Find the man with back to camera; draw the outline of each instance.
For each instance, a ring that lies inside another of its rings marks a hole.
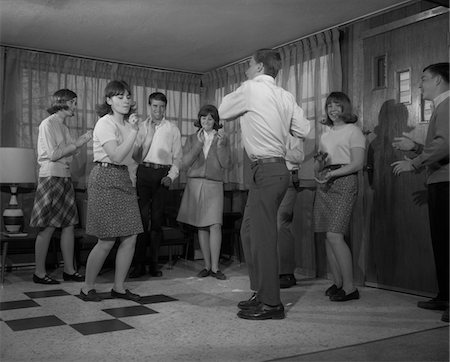
[[[394,139],[393,147],[403,151],[413,151],[417,156],[411,160],[407,157],[403,160],[392,163],[394,174],[398,175],[403,172],[417,171],[426,166],[427,170],[428,205],[430,229],[439,291],[437,296],[430,300],[417,302],[420,308],[444,311],[441,320],[449,323],[449,117],[449,62],[429,65],[424,70],[421,78],[420,87],[424,99],[433,101],[434,109],[431,116],[424,146],[413,141],[405,135]]]
[[[260,49],[254,53],[250,60],[246,75],[248,79],[235,91],[225,96],[219,108],[220,117],[228,121],[240,116],[240,122],[244,147],[251,161],[252,177],[241,229],[242,242],[250,279],[250,287],[254,292],[251,298],[238,304],[240,310],[237,315],[241,318],[254,320],[281,319],[285,318],[284,307],[280,299],[280,289],[277,246],[277,211],[287,189],[289,180],[289,174],[285,161],[287,137],[290,131],[295,137],[305,138],[310,129],[310,123],[304,116],[304,112],[297,104],[293,95],[275,84],[275,79],[281,67],[281,58],[278,51],[269,49]]]
[[[161,277],[162,273],[158,268],[159,247],[163,236],[161,227],[163,222],[165,202],[169,187],[178,176],[181,163],[182,152],[180,131],[177,127],[165,118],[167,99],[163,93],[155,92],[149,95],[150,116],[141,125],[137,142],[142,147],[136,147],[133,156],[134,160],[139,163],[136,175],[136,184],[139,206],[144,230],[143,234],[138,234],[133,263],[134,267],[129,276],[131,278],[137,278],[146,274],[146,264],[149,264],[149,275],[156,277]],[[150,244],[150,259],[146,257],[146,246]]]

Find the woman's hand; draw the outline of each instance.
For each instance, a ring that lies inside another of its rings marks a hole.
[[[128,119],[129,124],[133,127],[133,129],[138,131],[139,129],[140,118],[137,116],[138,115],[134,113],[130,115]]]
[[[217,144],[219,148],[223,147],[227,145],[228,139],[226,135],[222,129],[219,129],[217,133],[218,140]]]
[[[326,183],[333,177],[332,172],[332,171],[328,169],[320,172],[319,173],[318,177],[314,177],[315,181],[320,184],[324,184]]]

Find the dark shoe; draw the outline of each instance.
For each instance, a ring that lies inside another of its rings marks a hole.
[[[289,288],[295,285],[296,285],[296,279],[294,275],[295,274],[283,274],[279,276],[280,282],[280,288],[284,289],[285,288]]]
[[[162,275],[163,275],[161,271],[157,269],[151,269],[150,268],[149,273],[152,277],[162,277]]]
[[[210,270],[204,269],[202,269],[197,275],[197,277],[201,278],[208,277],[210,274]]]
[[[43,278],[38,277],[37,275],[33,274],[33,281],[34,283],[43,284],[48,284],[46,285],[55,284],[60,284],[60,282],[52,278],[46,274]]]
[[[226,280],[226,276],[219,270],[218,270],[215,272],[211,271],[210,274],[211,276],[216,278],[217,279],[222,280]]]
[[[331,296],[330,295],[330,300],[340,302],[347,301],[360,298],[359,292],[356,288],[352,293],[346,294],[347,293],[343,290],[345,289],[340,289],[337,293]]]
[[[338,287],[334,284],[328,288],[325,292],[325,295],[329,297],[332,297],[330,296],[334,295],[341,290],[342,290],[342,287]]]
[[[126,288],[125,293],[119,293],[117,292],[113,289],[111,289],[111,296],[114,298],[118,298],[135,301],[138,301],[142,298],[137,294],[133,293],[127,289]]]
[[[80,292],[80,296],[83,301],[85,301],[90,302],[88,301],[94,302],[98,302],[102,301],[102,298],[97,294],[95,289],[90,289],[86,295],[81,289]]]
[[[449,308],[447,308],[443,313],[441,319],[441,321],[449,323]]]
[[[280,304],[274,307],[273,307],[260,303],[259,307],[253,309],[243,310],[238,312],[237,316],[244,319],[256,320],[279,319],[285,319],[284,305]]]
[[[242,309],[240,310],[245,310],[252,309],[257,307],[262,303],[258,300],[257,295],[257,293],[254,293],[248,300],[239,302],[238,304],[238,308]]]
[[[138,278],[146,274],[146,269],[144,265],[138,265],[140,266],[135,266],[131,272],[130,271],[129,278]]]
[[[419,301],[417,304],[418,307],[423,309],[436,310],[441,310],[443,311],[449,308],[449,301],[447,300],[442,300],[435,298],[434,298],[427,301]]]
[[[72,274],[68,274],[64,272],[63,273],[63,280],[66,281],[70,281],[83,282],[85,279],[85,277],[77,272],[76,272]]]

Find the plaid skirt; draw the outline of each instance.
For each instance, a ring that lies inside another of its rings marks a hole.
[[[223,183],[221,182],[199,178],[188,178],[188,180],[183,195],[177,218],[177,221],[198,227],[205,227],[217,224],[222,224],[223,220]]]
[[[62,228],[69,226],[78,224],[79,220],[76,206],[74,189],[70,178],[56,177],[41,177],[39,178],[33,207],[30,220],[30,226],[43,228],[51,226],[51,227]]]
[[[314,232],[332,232],[345,234],[350,222],[353,206],[356,200],[358,188],[357,174],[352,174],[346,176],[340,177],[331,181],[326,184],[318,186],[315,197],[314,206]]]
[[[100,239],[106,239],[136,235],[143,232],[143,228],[138,204],[136,190],[133,186],[127,168],[103,167],[97,164],[91,171],[88,182],[88,195],[87,218],[86,233],[95,236]]]

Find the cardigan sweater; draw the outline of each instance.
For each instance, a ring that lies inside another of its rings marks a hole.
[[[218,136],[215,135],[206,158],[205,157],[203,151],[203,143],[198,140],[197,133],[189,135],[183,148],[182,168],[187,170],[187,177],[194,178],[203,178],[211,180],[223,182],[224,178],[223,170],[230,167],[230,150],[228,140],[224,146],[220,147],[218,145]]]

